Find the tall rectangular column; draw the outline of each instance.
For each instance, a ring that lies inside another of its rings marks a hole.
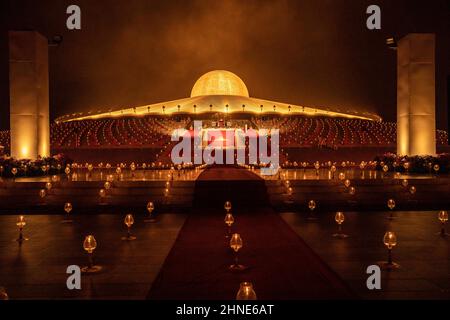
[[[409,34],[398,42],[397,65],[398,70],[397,93],[397,153],[401,155],[436,155],[435,104],[435,34]]]
[[[9,31],[9,71],[10,93],[10,118],[11,140],[11,155],[16,158],[23,159],[35,159],[39,156],[50,156],[49,105],[48,55],[48,42],[46,38],[37,32],[33,31]]]

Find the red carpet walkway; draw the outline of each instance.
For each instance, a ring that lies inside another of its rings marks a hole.
[[[196,182],[195,197],[196,209],[188,218],[149,293],[149,299],[200,300],[234,300],[241,281],[249,281],[253,283],[259,299],[289,300],[296,299],[338,299],[353,298],[352,294],[344,284],[281,218],[265,205],[267,197],[264,181],[252,172],[234,167],[213,167],[204,171]],[[231,232],[240,233],[244,244],[239,254],[241,263],[250,268],[241,273],[234,273],[228,270],[228,266],[233,262],[233,253],[229,247],[229,240],[225,238],[226,231],[223,206],[224,200],[232,200],[235,223]],[[218,208],[210,210],[210,205]]]
[[[354,297],[345,285],[280,217],[269,209],[262,209],[261,212],[243,213],[239,212],[235,213],[236,222],[233,231],[241,234],[244,244],[240,254],[240,263],[251,267],[242,273],[232,273],[228,269],[234,258],[225,236],[226,231],[222,216],[217,211],[206,214],[193,214],[188,218],[149,293],[148,299],[200,300],[234,300],[241,281],[249,281],[253,283],[259,300],[268,299],[280,300],[307,299],[348,299]]]
[[[199,175],[195,183],[194,204],[195,208],[211,208],[222,209],[225,201],[231,201],[235,206],[240,208],[245,207],[259,207],[268,205],[268,196],[264,180],[254,173],[245,169],[231,166],[215,166],[207,169]]]

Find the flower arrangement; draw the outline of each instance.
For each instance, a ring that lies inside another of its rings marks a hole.
[[[439,154],[436,156],[402,156],[391,153],[386,153],[380,156],[376,156],[374,160],[376,163],[376,170],[382,170],[385,165],[388,166],[389,171],[417,173],[446,173],[450,172],[450,153],[445,153]]]
[[[67,165],[72,163],[72,160],[68,158],[63,154],[58,154],[51,157],[38,158],[37,160],[23,159],[18,160],[11,157],[7,156],[0,157],[0,177],[9,177],[38,176],[59,174],[64,173],[64,170]],[[17,172],[14,176],[13,172]]]

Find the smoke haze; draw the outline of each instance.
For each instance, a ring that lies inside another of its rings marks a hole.
[[[196,79],[206,72],[215,69],[224,69],[234,72],[245,81],[251,96],[295,104],[318,106],[345,106],[377,113],[387,120],[396,120],[396,52],[386,49],[385,40],[389,35],[402,36],[409,32],[435,32],[437,36],[438,85],[437,89],[438,127],[446,127],[446,109],[445,78],[450,72],[449,2],[445,0],[426,1],[400,0],[396,1],[292,0],[266,0],[228,1],[188,0],[152,1],[147,0],[105,1],[80,0],[76,1],[40,1],[10,0],[7,9],[8,24],[1,34],[0,48],[2,64],[0,79],[0,128],[8,127],[7,50],[7,29],[34,29],[49,37],[56,34],[64,35],[62,46],[50,48],[51,119],[67,113],[125,106],[134,106],[188,97]],[[370,31],[366,29],[366,7],[376,2],[382,8],[382,31]],[[66,8],[71,4],[80,5],[82,13],[82,31],[67,31],[66,26]]]

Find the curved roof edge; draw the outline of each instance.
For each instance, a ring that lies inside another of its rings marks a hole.
[[[304,106],[283,103],[257,98],[239,96],[219,95],[209,95],[181,99],[142,106],[116,109],[98,110],[93,110],[86,113],[74,113],[57,118],[54,122],[65,122],[81,120],[134,116],[157,115],[170,115],[179,113],[200,114],[210,112],[233,113],[237,112],[241,113],[266,114],[294,115],[338,117],[378,121],[382,121],[381,116],[367,112],[363,112],[353,111],[348,108],[336,108]]]

